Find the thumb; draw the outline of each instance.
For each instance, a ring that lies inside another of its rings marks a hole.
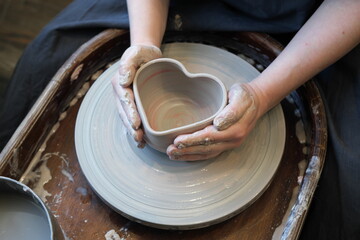
[[[131,85],[134,79],[136,71],[135,66],[131,64],[132,65],[128,65],[124,64],[125,65],[120,65],[118,73],[118,78],[119,84],[123,87],[127,87]]]
[[[161,57],[162,54],[160,49],[156,46],[140,45],[133,45],[126,50],[121,59],[121,62],[119,68],[119,82],[122,87],[126,87],[130,86],[134,79],[137,70],[145,63],[151,60]]]
[[[240,84],[237,84],[232,86],[229,92],[229,104],[215,117],[214,122],[214,126],[220,131],[224,130],[228,128],[235,123],[240,120],[247,110],[253,103],[253,100],[249,93],[245,90],[244,90]]]

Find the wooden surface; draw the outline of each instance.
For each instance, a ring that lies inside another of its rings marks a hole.
[[[69,4],[72,0],[1,0],[0,3],[0,97],[6,85],[11,76],[17,62],[26,46],[33,40],[43,27],[59,12]]]
[[[174,231],[158,230],[130,221],[113,211],[103,203],[91,189],[83,175],[78,164],[74,147],[74,137],[73,137],[76,115],[81,102],[77,104],[68,110],[66,118],[60,122],[60,126],[56,133],[49,139],[45,153],[53,156],[48,159],[47,167],[51,170],[51,174],[54,178],[45,185],[45,189],[53,195],[48,198],[47,204],[53,212],[68,237],[75,239],[103,239],[105,234],[112,229],[116,230],[118,234],[126,239],[216,239],[239,239],[239,235],[243,239],[270,239],[278,225],[282,223],[282,217],[286,212],[294,187],[297,186],[298,168],[297,163],[303,159],[294,158],[283,160],[274,180],[266,192],[249,208],[242,213],[227,221],[208,228],[188,231]],[[300,156],[302,150],[295,135],[288,135],[285,156]],[[65,168],[73,177],[73,182],[61,172]],[[290,132],[295,133],[295,124],[290,124],[287,129]],[[56,154],[61,152],[69,164],[64,164],[63,160]],[[292,122],[297,119],[289,117],[286,122]],[[286,106],[291,109],[286,114],[292,116],[291,106]]]
[[[41,97],[34,110],[27,118],[22,127],[18,130],[5,150],[0,156],[0,174],[19,179],[31,161],[40,160],[31,171],[44,167],[49,169],[51,178],[46,182],[37,182],[51,195],[46,198],[46,203],[62,227],[69,239],[105,239],[105,235],[113,230],[124,239],[271,239],[277,233],[276,238],[280,238],[285,226],[289,226],[289,233],[284,239],[296,239],[309,206],[314,189],[301,184],[312,174],[303,176],[299,164],[313,160],[317,163],[318,175],[309,182],[316,186],[323,162],[326,145],[326,131],[324,132],[322,119],[325,115],[315,86],[311,82],[298,92],[294,92],[291,98],[282,102],[285,115],[287,133],[284,154],[278,170],[270,186],[258,200],[243,212],[224,222],[207,228],[187,231],[171,231],[155,229],[128,220],[109,208],[91,189],[80,169],[75,151],[74,136],[75,120],[82,98],[76,102],[72,100],[82,85],[98,70],[117,57],[111,53],[120,54],[129,45],[128,33],[118,30],[110,30],[97,37],[77,52],[59,71]],[[200,42],[206,40],[212,44],[225,47],[230,51],[240,53],[255,60],[254,65],[259,64],[266,67],[281,50],[280,46],[264,35],[245,33],[229,35],[179,34],[167,34],[165,41],[185,41]],[[310,140],[302,144],[296,133],[296,124],[303,119],[306,133]],[[83,66],[79,76],[74,76],[73,72]],[[296,221],[289,218],[293,213],[300,218]],[[306,195],[306,202],[297,197]],[[313,108],[316,104],[318,113],[314,114]],[[54,125],[59,127],[51,132]],[[296,210],[298,206],[302,207],[301,211]],[[60,116],[62,120],[56,124]],[[310,149],[304,152],[304,147]],[[296,191],[301,187],[301,193]],[[41,152],[38,151],[42,144]],[[295,211],[290,212],[292,207]]]

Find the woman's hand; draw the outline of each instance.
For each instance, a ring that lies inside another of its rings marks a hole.
[[[144,147],[143,134],[143,130],[140,128],[141,124],[141,120],[135,103],[134,96],[132,88],[132,83],[137,70],[138,70],[141,65],[151,60],[161,57],[162,54],[160,49],[156,46],[138,45],[133,45],[126,50],[122,56],[120,60],[120,64],[119,69],[112,79],[112,85],[114,90],[115,96],[116,105],[121,118],[128,132],[134,139],[137,143],[139,147]]]
[[[213,121],[213,125],[209,126],[204,129],[191,134],[181,135],[174,140],[174,144],[170,145],[167,150],[167,153],[171,159],[189,161],[202,160],[212,158],[227,150],[235,148],[239,146],[255,125],[259,117],[259,98],[252,87],[248,84],[234,84],[229,91],[229,103],[219,114]]]
[[[179,136],[174,140],[174,144],[168,147],[167,153],[171,159],[186,160],[198,160],[214,157],[226,150],[237,147],[244,139],[255,125],[256,121],[265,113],[277,104],[290,93],[359,44],[360,40],[360,16],[359,12],[360,6],[360,1],[356,0],[349,1],[324,1],[321,5],[275,60],[255,79],[248,84],[236,85],[230,90],[229,104],[216,118],[213,125],[192,134]]]

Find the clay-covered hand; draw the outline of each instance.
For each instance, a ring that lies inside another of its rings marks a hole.
[[[216,117],[213,122],[213,124],[201,130],[191,134],[181,135],[174,140],[174,144],[170,145],[167,150],[167,153],[172,160],[180,160],[189,161],[202,160],[212,158],[227,150],[232,149],[240,145],[248,134],[254,127],[259,116],[258,105],[258,98],[252,87],[248,84],[234,84],[229,91],[229,97],[228,104]]]
[[[158,58],[162,56],[161,50],[157,46],[143,45],[133,45],[128,48],[121,57],[119,69],[116,73],[111,80],[115,95],[116,105],[121,118],[128,132],[134,139],[138,144],[139,148],[144,146],[143,135],[143,130],[140,128],[141,124],[141,120],[135,103],[134,96],[132,88],[132,83],[137,70],[145,63],[151,60]]]

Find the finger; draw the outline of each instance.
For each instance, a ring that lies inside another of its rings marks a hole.
[[[113,81],[111,82],[115,82],[113,85],[117,96],[115,96],[119,101],[126,115],[129,122],[133,129],[135,129],[135,130],[139,128],[141,124],[141,120],[135,103],[133,92],[130,88],[124,88],[116,84],[116,82],[117,81]]]
[[[162,54],[160,49],[154,46],[138,45],[134,45],[136,46],[132,46],[126,50],[121,59],[121,63],[120,64],[118,74],[119,72],[119,84],[124,87],[130,86],[134,79],[137,70],[145,63],[151,60],[161,57]]]
[[[213,144],[207,146],[201,145],[194,146],[186,148],[181,149],[177,149],[175,145],[170,145],[167,150],[167,153],[170,159],[175,160],[188,161],[199,160],[203,160],[215,157],[222,153],[223,152],[238,147],[240,144],[236,142],[223,142],[219,143]]]
[[[208,145],[195,145],[190,147],[184,148],[178,148],[173,144],[168,147],[167,151],[168,155],[178,156],[183,155],[196,155],[194,154],[208,155],[213,154],[218,152],[222,152],[236,147],[240,145],[239,141],[224,141],[226,142],[221,142]]]
[[[129,65],[125,63],[121,63],[119,67],[119,72],[118,70],[115,76],[118,78],[118,84],[123,87],[127,87],[131,85],[134,79],[136,73],[137,67],[132,64]]]
[[[176,147],[172,145],[170,146],[169,146],[167,154],[171,160],[186,161],[193,161],[204,160],[208,159],[213,158],[222,153],[220,152],[219,152],[208,154],[183,154],[175,152],[172,152],[171,147],[175,147],[173,148],[176,149]]]
[[[215,117],[214,122],[214,126],[220,131],[227,129],[241,118],[251,106],[253,103],[253,99],[251,95],[246,91],[239,84],[235,84],[230,90],[229,95],[229,104]]]
[[[212,125],[209,126],[199,131],[195,132],[191,134],[185,134],[177,136],[174,141],[174,145],[178,148],[185,148],[193,146],[201,145],[205,146],[218,143],[220,142],[233,141],[233,140],[236,135],[236,131],[219,131]]]
[[[175,146],[180,149],[196,145],[210,145],[210,144],[215,142],[214,134],[215,135],[217,131],[212,125],[191,134],[187,134],[179,135],[179,136],[175,138],[174,143]]]
[[[240,145],[253,127],[254,122],[252,116],[250,112],[247,112],[241,120],[232,125],[227,129],[222,131],[218,131],[213,125],[209,126],[204,129],[194,133],[181,135],[175,138],[174,142],[174,146],[179,149],[185,149],[197,146],[207,146],[222,143],[231,143],[227,146],[232,147],[236,147]]]
[[[136,130],[132,128],[132,127],[129,122],[121,104],[119,99],[116,96],[115,98],[116,104],[118,112],[122,121],[124,125],[127,130],[127,133],[130,134],[137,143],[138,145],[138,147],[143,148],[145,145],[145,143],[143,139],[143,131],[141,128]]]
[[[133,92],[130,88],[124,88],[120,87],[119,90],[122,94],[120,100],[122,106],[128,118],[131,125],[134,129],[139,129],[140,125],[141,125],[141,121],[135,102]]]

